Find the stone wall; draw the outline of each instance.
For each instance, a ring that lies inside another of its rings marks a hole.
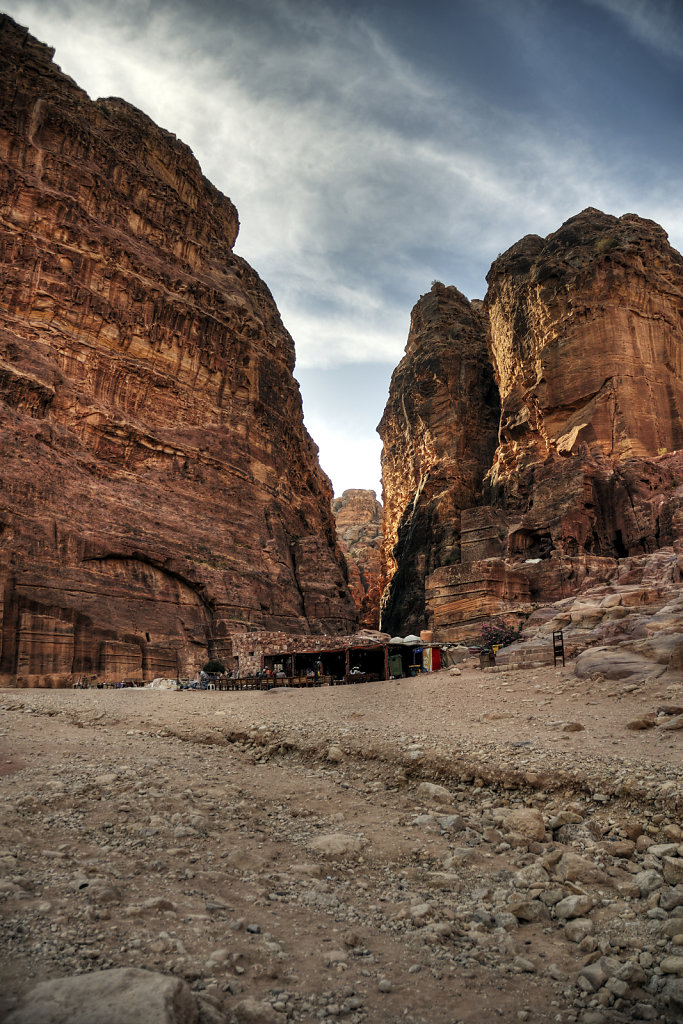
[[[426,583],[426,598],[428,618],[434,632],[434,638],[440,642],[458,642],[476,637],[478,623],[512,610],[522,612],[531,610],[529,581],[524,571],[508,564],[501,559],[490,559],[482,561],[441,567],[428,577]]]

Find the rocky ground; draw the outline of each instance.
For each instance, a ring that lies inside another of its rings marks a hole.
[[[24,1024],[50,1020],[86,1021],[82,992],[72,1016],[46,1016],[30,998],[37,984],[71,975],[101,1002],[108,978],[123,1001],[140,983],[143,1002],[155,984],[176,986],[162,1021],[232,1024],[319,1021],[451,1024],[517,1021],[594,1024],[639,1020],[675,1022],[683,1011],[683,731],[674,727],[683,692],[668,676],[628,683],[574,677],[573,668],[483,672],[466,662],[458,676],[447,671],[415,679],[313,690],[229,693],[14,690],[0,693],[2,811],[0,1020]],[[143,968],[155,974],[98,974],[121,968]],[[648,728],[626,728],[637,721],[658,723]],[[145,1019],[122,1009],[121,1020]]]

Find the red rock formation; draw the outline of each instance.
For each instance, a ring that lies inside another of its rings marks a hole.
[[[381,588],[382,507],[373,490],[346,489],[340,498],[333,499],[332,508],[335,517],[338,541],[347,561],[350,588],[360,614],[360,626],[371,629],[377,629],[379,621],[379,603]]]
[[[631,214],[616,218],[588,208],[545,239],[529,235],[495,261],[488,276],[489,286],[486,302],[491,328],[491,349],[502,400],[501,443],[493,473],[495,481],[512,475],[515,462],[542,462],[551,450],[567,454],[581,442],[619,460],[683,447],[680,303],[683,290],[683,259],[668,243],[666,233],[656,224]]]
[[[489,559],[470,563],[444,566],[435,570],[426,580],[426,595],[429,623],[437,639],[442,642],[457,642],[472,637],[472,622],[511,611],[531,611],[529,581],[525,573],[507,564],[501,559]]]
[[[546,238],[527,236],[496,260],[491,268],[485,306],[489,319],[489,343],[502,403],[500,441],[490,474],[493,502],[518,515],[518,525],[511,524],[508,553],[521,553],[544,537],[548,550],[556,547],[572,555],[583,551],[605,556],[636,554],[673,542],[668,527],[633,513],[640,495],[659,488],[662,466],[651,459],[683,446],[683,333],[680,310],[683,293],[683,257],[669,245],[661,227],[631,214],[616,218],[588,208]]]
[[[0,259],[4,284],[0,298],[0,442],[4,454],[0,518],[0,570],[3,598],[1,673],[4,679],[74,672],[136,677],[190,670],[212,653],[229,654],[229,633],[251,626],[300,632],[349,632],[357,620],[335,534],[329,482],[318,466],[317,449],[304,429],[299,391],[293,376],[294,348],[266,285],[232,250],[239,226],[235,206],[206,180],[187,146],[118,98],[93,102],[51,62],[52,52],[5,16],[0,16]]]
[[[483,311],[488,321],[488,343],[501,400],[500,441],[481,496],[467,505],[451,498],[450,529],[459,532],[460,544],[447,553],[434,539],[434,529],[414,529],[415,513],[424,503],[416,453],[429,445],[433,428],[412,406],[416,375],[405,373],[406,356],[395,376],[383,425],[386,544],[395,543],[397,516],[407,509],[410,527],[404,552],[399,531],[397,581],[402,577],[404,559],[414,589],[426,575],[428,621],[442,637],[460,638],[475,634],[477,619],[570,596],[618,573],[618,560],[680,544],[683,515],[683,257],[670,247],[660,226],[630,214],[617,219],[589,208],[545,239],[528,235],[493,263]],[[440,390],[455,451],[462,438],[456,425],[467,421],[457,368],[447,367]],[[445,430],[440,453],[433,453],[431,471],[452,459]],[[521,576],[527,581],[517,595],[510,583]],[[474,407],[482,406],[481,399],[472,391]],[[439,501],[452,493],[450,482]],[[470,426],[464,437],[477,435]]]
[[[460,512],[481,500],[482,480],[490,465],[497,440],[499,405],[486,348],[485,323],[479,304],[470,302],[456,288],[437,283],[414,307],[405,355],[392,377],[388,402],[378,430],[383,441],[382,470],[384,513],[384,566],[389,585],[383,596],[382,629],[404,634],[426,627],[424,579],[438,566],[460,561]]]

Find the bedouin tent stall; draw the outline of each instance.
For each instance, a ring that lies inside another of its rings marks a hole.
[[[352,681],[356,678],[367,678],[371,676],[378,680],[388,679],[388,652],[386,643],[371,646],[348,646],[292,652],[281,652],[274,654],[264,655],[264,669],[276,672],[276,666],[281,665],[285,675],[292,677],[309,675],[329,676],[336,680],[348,680]]]
[[[394,637],[389,641],[388,648],[388,656],[391,678],[407,677],[411,675],[410,669],[413,658],[413,653],[412,649],[406,646],[402,638],[398,637]]]
[[[440,649],[438,645],[421,643],[417,637],[411,636],[405,639],[393,638],[388,642],[370,645],[342,645],[319,649],[306,649],[298,651],[283,651],[263,656],[263,668],[274,675],[280,670],[287,678],[312,677],[316,679],[351,682],[378,680],[412,676],[424,671],[437,671],[440,667]],[[429,657],[423,657],[428,651]]]
[[[345,678],[356,676],[373,677],[379,680],[384,680],[389,677],[388,666],[388,650],[387,645],[383,644],[372,647],[347,647],[347,660],[348,670]]]
[[[388,643],[389,653],[389,666],[391,678],[414,675],[424,671],[428,672],[439,671],[441,667],[441,646],[432,642],[424,643],[414,635],[410,635],[405,638],[397,637],[392,637]]]

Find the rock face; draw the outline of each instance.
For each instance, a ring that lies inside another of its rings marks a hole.
[[[381,586],[382,507],[373,490],[348,489],[332,502],[332,509],[335,517],[338,541],[347,561],[350,588],[360,614],[360,625],[366,628],[377,629],[379,622],[379,602]]]
[[[138,678],[193,670],[209,654],[229,655],[229,632],[254,625],[297,632],[350,632],[357,620],[335,534],[329,481],[319,468],[316,448],[304,428],[299,390],[293,377],[294,347],[266,285],[232,249],[239,228],[233,203],[207,182],[189,148],[118,98],[94,102],[53,64],[51,51],[4,15],[0,20],[0,257],[4,282],[0,302],[0,423],[4,475],[0,509],[2,621],[0,674],[5,680],[75,673]]]
[[[644,520],[632,512],[661,482],[661,464],[651,465],[653,457],[683,448],[683,330],[680,313],[683,296],[683,257],[669,246],[665,232],[656,224],[630,214],[616,218],[588,208],[545,239],[528,235],[495,261],[491,269],[485,305],[489,320],[489,344],[501,397],[500,441],[490,474],[493,502],[521,514],[522,523],[507,545],[512,552],[542,545],[574,554],[584,551],[610,557],[641,553],[672,542],[668,505],[663,518],[647,514]]]
[[[639,682],[657,679],[676,687],[683,681],[683,598],[680,593],[683,564],[683,543],[677,541],[677,550],[666,547],[656,552],[617,560],[602,559],[603,566],[582,578],[579,592],[533,611],[525,623],[521,641],[498,652],[497,665],[507,668],[528,667],[534,664],[554,664],[552,633],[562,629],[565,654],[575,659],[574,672],[580,678],[602,676],[607,679]],[[647,728],[655,725],[654,720],[632,724],[628,728]],[[663,710],[674,715],[678,706],[666,705]],[[491,560],[495,566],[503,560]]]
[[[595,466],[595,477],[590,478],[591,460],[578,467],[579,482],[572,475],[573,465],[559,464],[541,468],[538,491],[532,488],[530,506],[523,516],[512,508],[484,506],[462,511],[463,537],[461,564],[440,567],[427,578],[425,585],[428,622],[442,640],[459,641],[474,636],[473,622],[509,612],[527,613],[538,604],[559,601],[619,578],[621,563],[628,560],[620,538],[627,533],[624,524],[637,527],[642,541],[635,548],[653,559],[660,549],[675,550],[671,582],[680,582],[683,556],[683,450],[649,459],[632,459],[614,467],[611,477],[606,467]],[[619,552],[611,556],[594,554],[575,545],[575,523],[599,513],[607,542],[601,550]],[[601,494],[601,501],[593,503],[592,494]],[[584,493],[584,504],[578,505],[578,495]]]
[[[498,397],[486,348],[486,323],[479,304],[469,302],[456,288],[437,283],[414,306],[405,355],[392,377],[388,402],[378,430],[383,442],[382,467],[384,514],[384,539],[383,558],[388,585],[382,600],[382,628],[392,633],[414,633],[425,626],[424,579],[437,567],[460,561],[461,534],[460,512],[482,500],[482,483],[496,448],[499,413]]]
[[[561,600],[614,575],[619,561],[679,545],[683,532],[683,334],[680,309],[683,298],[683,259],[658,225],[630,214],[616,218],[589,208],[546,238],[527,236],[496,260],[487,278],[489,286],[483,309],[490,355],[501,400],[499,441],[483,489],[468,506],[460,493],[452,503],[451,526],[459,531],[459,548],[447,554],[426,529],[409,552],[405,570],[413,590],[418,586],[419,567],[425,571],[428,621],[442,639],[459,640],[472,635],[473,621],[510,610],[528,611],[535,603]],[[385,509],[421,507],[421,488],[412,465],[413,452],[431,438],[433,428],[410,406],[413,436],[405,429],[401,403],[415,382],[397,373],[380,431],[385,441],[384,471]],[[389,522],[384,542],[400,563],[386,598],[388,608],[398,607],[394,593],[403,574],[404,544]],[[460,378],[449,369],[442,384],[445,405],[458,406]],[[409,616],[384,626],[392,631],[416,624]],[[467,422],[461,413],[450,424]],[[478,436],[470,426],[464,437]],[[456,430],[454,447],[462,443]]]

